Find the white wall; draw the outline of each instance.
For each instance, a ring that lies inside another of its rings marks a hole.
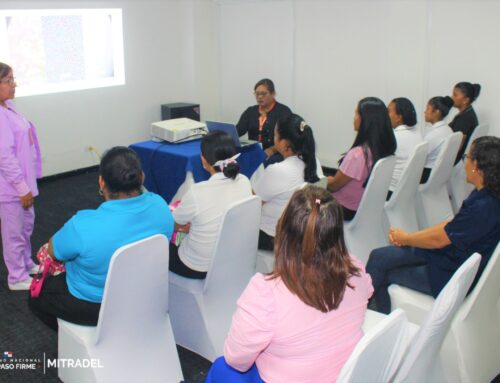
[[[154,1],[150,0],[136,1],[20,1],[1,2],[1,8],[77,8],[82,7],[123,8],[125,71],[127,85],[114,87],[19,98],[14,101],[18,110],[36,124],[42,149],[44,176],[98,164],[97,156],[85,149],[90,145],[95,146],[101,152],[114,145],[124,145],[148,139],[151,122],[160,120],[160,104],[172,102],[192,101],[194,84],[192,61],[193,24],[185,22],[193,19],[189,1]]]
[[[481,94],[475,104],[475,108],[478,113],[480,122],[490,122],[490,134],[500,136],[500,76],[499,72],[500,64],[500,1],[453,1],[433,1],[429,7],[431,37],[429,45],[431,60],[428,78],[429,86],[429,94],[440,94],[447,91],[450,86],[458,81],[468,81],[480,83],[482,87]]]
[[[222,120],[236,122],[246,107],[255,104],[253,89],[256,82],[263,78],[272,78],[277,88],[277,95],[279,100],[288,105],[293,104],[295,79],[294,72],[294,10],[287,1],[231,2],[221,3],[219,12],[220,70],[220,87]]]
[[[500,88],[500,51],[497,46],[500,39],[500,1],[399,0],[119,0],[0,1],[0,8],[20,8],[117,7],[123,10],[126,86],[21,98],[16,100],[17,109],[37,125],[43,152],[44,176],[98,164],[97,157],[85,149],[91,144],[101,151],[114,145],[125,145],[149,138],[150,123],[160,119],[160,105],[169,102],[199,102],[203,119],[217,119],[236,122],[245,108],[254,103],[253,86],[260,78],[269,77],[275,81],[279,100],[304,117],[314,129],[320,158],[324,165],[335,166],[340,154],[346,151],[353,141],[352,118],[357,101],[364,96],[378,96],[388,103],[393,97],[405,96],[413,100],[422,123],[424,106],[430,96],[450,94],[454,84],[459,81],[480,82],[484,87],[475,107],[482,122],[490,121],[490,133],[500,136],[500,112],[495,91]]]
[[[433,96],[450,94],[455,83],[461,81],[480,82],[483,86],[483,91],[475,106],[482,122],[490,121],[490,133],[500,135],[500,112],[494,91],[500,88],[500,77],[496,68],[500,68],[500,52],[497,48],[500,37],[500,2],[491,1],[393,0],[312,1],[308,0],[258,1],[220,1],[219,5],[221,79],[220,84],[222,110],[221,118],[236,122],[241,112],[254,102],[251,93],[253,84],[263,76],[274,79],[279,99],[305,118],[314,129],[320,159],[324,165],[335,166],[339,156],[349,148],[354,138],[352,119],[357,102],[365,96],[376,96],[388,103],[392,98],[404,96],[413,100],[419,117],[419,123],[423,125],[423,110],[428,99]]]

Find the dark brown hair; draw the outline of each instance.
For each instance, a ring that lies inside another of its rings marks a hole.
[[[500,138],[493,136],[484,136],[474,140],[471,147],[470,156],[471,160],[477,161],[477,168],[483,173],[484,187],[490,191],[496,198],[500,198]]]
[[[438,110],[440,113],[441,119],[444,119],[448,114],[451,108],[452,106],[453,108],[454,103],[452,98],[448,96],[440,97],[442,96],[435,96],[437,97],[432,97],[428,102],[428,103],[434,110]]]
[[[265,78],[266,79],[262,79],[257,82],[254,87],[254,92],[261,85],[266,87],[268,91],[272,94],[275,93],[275,87],[273,81],[269,79]]]
[[[8,75],[12,70],[12,68],[8,65],[4,63],[0,62],[0,79],[2,79]]]
[[[481,89],[481,88],[480,84],[473,84],[469,82],[460,82],[456,84],[454,88],[456,88],[461,91],[464,95],[465,97],[469,98],[469,104],[471,104],[476,100],[480,93]]]
[[[295,192],[289,202],[277,225],[274,249],[276,260],[274,270],[270,275],[271,279],[280,278],[291,292],[295,294],[305,303],[323,312],[327,312],[338,308],[343,298],[346,287],[354,288],[347,282],[351,276],[360,276],[360,270],[353,264],[348,252],[344,241],[342,208],[329,192],[324,189],[313,186],[308,186]]]
[[[115,195],[119,193],[129,194],[133,192],[140,192],[143,180],[142,169],[140,160],[136,153],[131,149],[126,147],[118,146],[110,149],[105,152],[101,160],[100,165],[99,172],[105,182],[110,193]]]

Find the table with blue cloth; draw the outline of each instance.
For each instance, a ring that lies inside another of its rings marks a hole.
[[[206,181],[209,177],[209,173],[203,168],[200,156],[201,151],[200,147],[201,139],[175,144],[163,141],[157,142],[151,140],[137,143],[130,145],[130,148],[134,150],[140,158],[145,176],[144,186],[150,191],[154,192],[160,195],[170,204],[174,196],[178,196],[178,190],[185,182],[191,173],[194,182]],[[256,169],[264,162],[266,156],[259,143],[239,148],[241,154],[237,160],[240,165],[240,172],[250,178]]]

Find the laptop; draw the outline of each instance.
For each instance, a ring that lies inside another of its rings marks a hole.
[[[245,139],[240,139],[235,125],[230,123],[219,122],[213,121],[205,121],[205,123],[209,132],[216,131],[221,131],[225,132],[231,136],[237,148],[245,147],[259,142],[258,141]]]

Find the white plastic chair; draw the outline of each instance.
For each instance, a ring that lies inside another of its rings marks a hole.
[[[261,201],[257,196],[252,196],[231,206],[223,216],[210,266],[205,280],[199,280],[186,278],[170,272],[170,315],[176,343],[198,354],[211,361],[223,354],[224,341],[230,327],[232,316],[236,308],[236,302],[255,272],[259,225],[260,221]],[[243,231],[241,224],[242,220],[246,223]]]
[[[499,357],[500,353],[500,314],[498,307],[500,296],[500,285],[498,281],[500,277],[500,242],[487,264],[477,284],[461,306],[455,317],[441,350],[441,357],[446,376],[450,382],[489,383],[500,373]],[[391,285],[389,289],[392,306],[404,309],[407,313],[410,321],[420,323],[427,312],[431,310],[435,300],[431,297],[397,285]]]
[[[317,171],[317,175],[320,180],[325,179],[326,179],[326,176],[324,174],[321,163],[320,162],[318,157],[316,157],[316,163]]]
[[[156,235],[122,247],[115,252],[111,259],[97,326],[81,326],[58,319],[58,358],[76,361],[93,360],[97,368],[80,368],[59,366],[58,375],[63,382],[181,382],[183,378],[169,317],[168,284],[169,247],[167,238],[162,235]]]
[[[397,383],[402,382],[442,382],[446,380],[442,370],[439,354],[441,347],[455,315],[462,304],[466,294],[473,281],[479,267],[481,256],[475,253],[465,261],[452,277],[438,296],[415,336],[410,340],[408,349],[404,352],[405,356],[402,361],[401,365],[397,370],[393,381]]]
[[[405,169],[389,201],[385,202],[385,213],[387,217],[389,225],[386,226],[386,234],[390,226],[400,228],[409,232],[413,232],[418,230],[418,223],[416,214],[416,205],[417,191],[424,166],[426,161],[428,142],[422,142],[414,148],[413,152],[409,158]]]
[[[378,161],[374,166],[356,214],[352,221],[344,223],[344,231],[346,243],[349,250],[352,254],[366,264],[370,253],[374,248],[385,246],[387,242],[386,237],[387,236],[382,223],[384,219],[384,207],[390,183],[395,162],[395,156],[389,156]]]
[[[419,191],[417,194],[417,216],[420,229],[424,229],[444,221],[450,219],[454,216],[449,198],[447,187],[447,183],[450,178],[452,170],[463,136],[461,132],[456,132],[445,138],[441,150],[433,167],[427,182],[419,186]]]
[[[449,193],[453,210],[456,215],[461,207],[462,203],[474,189],[473,185],[466,182],[466,176],[464,166],[464,161],[460,160],[453,168],[451,176],[447,186]],[[472,142],[477,138],[488,135],[489,125],[485,124],[483,125],[478,125],[474,130],[468,142],[465,153],[469,152]]]
[[[406,348],[408,325],[406,316],[403,310],[395,310],[388,315],[381,314],[367,310],[365,321],[363,328],[365,334],[358,343],[344,365],[337,379],[337,383],[353,383],[376,382],[384,383],[388,382],[389,377],[393,375],[402,357],[401,349]]]

